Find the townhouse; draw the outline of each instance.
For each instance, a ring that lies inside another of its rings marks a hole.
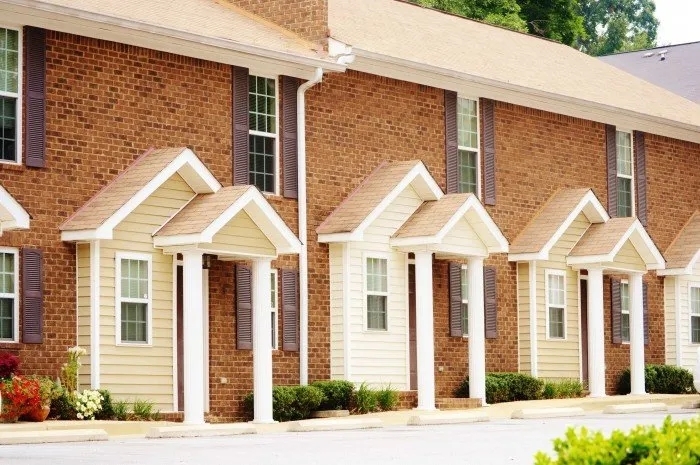
[[[240,419],[242,396],[255,390],[256,421],[271,421],[270,386],[332,378],[392,386],[404,392],[404,404],[431,409],[469,374],[474,401],[483,401],[486,371],[520,371],[547,378],[578,378],[588,382],[592,396],[612,393],[618,372],[632,364],[634,392],[643,392],[643,362],[664,363],[668,341],[664,331],[664,283],[656,271],[667,267],[662,252],[682,242],[675,268],[697,272],[697,236],[692,215],[700,206],[700,112],[696,105],[562,45],[393,0],[233,1],[187,0],[141,2],[4,0],[0,4],[3,39],[3,160],[0,165],[3,284],[0,349],[19,353],[26,370],[55,375],[67,347],[80,343],[89,353],[81,374],[81,387],[105,387],[121,398],[148,397],[164,412],[183,412],[187,422]],[[693,306],[693,290],[676,299]]]

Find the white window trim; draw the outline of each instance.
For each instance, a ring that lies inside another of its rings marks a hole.
[[[13,312],[13,339],[0,339],[0,343],[19,343],[19,285],[20,287],[19,278],[19,250],[15,248],[4,247],[0,247],[0,253],[14,254],[14,293],[0,293],[0,297],[9,297],[14,299]]]
[[[636,217],[636,197],[635,192],[636,188],[635,177],[636,170],[635,169],[634,135],[634,131],[625,129],[617,128],[616,126],[616,133],[619,132],[630,134],[630,151],[631,157],[630,161],[631,165],[631,175],[626,175],[620,174],[617,168],[618,155],[617,148],[617,133],[616,136],[616,178],[630,179],[631,181],[630,185],[631,195],[631,210],[632,208],[631,216]]]
[[[462,94],[458,94],[457,99],[466,99],[476,101],[477,131],[477,145],[476,149],[459,145],[459,138],[458,141],[458,150],[476,150],[477,158],[476,156],[477,176],[476,195],[481,201],[482,197],[482,183],[481,179],[482,175],[481,152],[481,125],[480,102],[478,97],[471,96]],[[459,134],[459,119],[457,122],[457,129]],[[458,184],[459,182],[459,172],[458,174]],[[459,114],[457,111],[457,117]],[[458,101],[457,105],[459,105]]]
[[[280,155],[279,151],[280,147],[279,127],[280,117],[279,80],[279,76],[262,73],[249,72],[249,76],[258,77],[275,80],[275,106],[276,110],[275,127],[275,134],[271,133],[249,129],[249,136],[252,135],[271,137],[275,139],[274,149],[275,153],[274,160],[274,192],[260,191],[267,196],[280,196]]]
[[[545,283],[544,281],[545,289],[545,318],[546,340],[551,341],[567,341],[568,336],[567,325],[567,282],[566,271],[562,270],[549,269],[545,269]],[[550,304],[549,295],[549,276],[559,276],[563,277],[564,304],[563,306]],[[563,317],[563,337],[553,337],[550,335],[549,318],[549,314],[550,306],[554,308],[561,308]]]
[[[692,337],[692,318],[700,318],[700,313],[694,314],[692,310],[692,288],[700,289],[700,282],[690,282],[688,285],[688,319],[689,327],[688,325],[689,333],[689,344],[696,346],[700,345],[700,342],[693,342]]]
[[[279,296],[279,277],[277,269],[271,269],[271,275],[274,275],[275,297],[275,305],[271,307],[271,313],[274,314],[274,329],[275,337],[272,343],[272,350],[279,350],[278,344],[279,338]]]
[[[620,315],[621,335],[620,333],[621,340],[621,344],[630,344],[630,340],[625,341],[622,332],[622,315],[627,314],[629,321],[630,309],[624,310],[622,307],[622,284],[626,284],[628,291],[628,301],[631,304],[629,293],[629,283],[627,279],[622,279],[624,280],[620,280],[620,297],[621,301],[620,308]],[[630,328],[630,338],[631,336],[631,326]]]
[[[152,255],[148,254],[127,252],[115,252],[115,315],[115,342],[117,346],[136,347],[152,347],[153,323],[153,293],[152,289],[153,279]],[[147,334],[147,342],[130,342],[121,340],[121,305],[122,301],[121,294],[121,262],[123,259],[147,261],[148,265],[148,288],[147,311],[147,326],[146,330]]]
[[[362,266],[363,270],[362,277],[363,301],[363,331],[371,333],[389,333],[390,322],[389,318],[390,300],[390,285],[391,281],[390,270],[390,258],[388,253],[374,252],[362,254]],[[374,259],[382,259],[387,261],[387,292],[383,293],[379,292],[373,292],[370,294],[367,290],[367,260],[371,258]],[[376,329],[368,328],[367,322],[368,318],[367,295],[379,295],[387,297],[386,320],[386,329]]]
[[[462,274],[460,274],[460,287],[461,299],[461,303],[469,305],[468,296],[469,295],[466,296],[461,292],[462,288],[461,277],[462,279]],[[463,326],[462,331],[462,338],[464,339],[468,339],[468,327],[466,333]],[[466,265],[462,265],[461,268],[462,271],[467,271],[467,274],[468,273],[468,266]],[[464,277],[468,280],[468,274]],[[467,321],[469,321],[468,316],[467,317]],[[464,320],[462,317],[462,324]],[[461,309],[460,307],[460,311],[461,313]]]
[[[15,145],[17,153],[15,161],[5,160],[0,160],[0,164],[22,165],[23,144],[23,133],[22,129],[23,115],[23,81],[24,77],[23,62],[23,28],[18,25],[8,25],[4,23],[0,23],[0,28],[14,30],[18,32],[18,90],[17,95],[7,92],[0,91],[0,96],[16,97],[16,140]]]

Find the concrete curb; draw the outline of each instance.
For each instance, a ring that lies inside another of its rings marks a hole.
[[[335,431],[365,429],[382,428],[383,424],[380,418],[372,417],[374,418],[350,419],[330,419],[308,420],[297,421],[289,424],[288,431],[293,432]]]
[[[627,414],[636,413],[659,412],[667,411],[668,409],[667,405],[663,403],[640,403],[636,404],[616,404],[607,406],[603,411],[604,414]]]
[[[206,424],[204,425],[186,425],[158,427],[151,428],[146,435],[146,438],[152,439],[171,438],[200,437],[229,436],[248,434],[256,434],[257,430],[254,426],[246,424],[224,424],[216,425]]]
[[[108,440],[108,434],[103,429],[84,429],[80,430],[28,431],[6,432],[0,433],[0,445],[32,444],[53,443],[96,441],[104,441]]]
[[[440,425],[465,424],[490,421],[490,417],[483,413],[461,413],[422,414],[410,416],[406,425],[413,426]]]
[[[511,419],[542,419],[551,418],[574,417],[584,416],[585,414],[584,410],[579,407],[566,407],[562,408],[530,408],[517,410],[511,413]]]
[[[699,409],[700,407],[700,401],[690,401],[692,402],[687,402],[682,405],[681,408],[684,409]]]
[[[326,410],[322,411],[316,411],[311,413],[311,418],[333,418],[346,417],[350,416],[349,410]]]

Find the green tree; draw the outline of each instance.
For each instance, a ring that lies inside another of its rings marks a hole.
[[[656,43],[657,30],[659,22],[655,15],[655,0],[581,0],[581,5],[584,21],[586,36],[580,43],[581,50],[591,55],[597,56],[620,52],[654,47]]]
[[[542,36],[572,46],[581,42],[586,36],[583,17],[581,13],[581,7],[578,0],[518,0],[521,10],[520,17],[526,21],[528,30],[532,34]]]
[[[474,19],[483,21],[487,23],[512,29],[517,31],[524,32],[528,31],[526,23],[520,16],[520,7],[516,0],[411,0],[421,5]]]

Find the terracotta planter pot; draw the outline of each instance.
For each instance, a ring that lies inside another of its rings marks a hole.
[[[41,422],[45,421],[48,416],[50,412],[50,407],[46,406],[37,409],[24,415],[24,417],[27,421],[36,422]]]

